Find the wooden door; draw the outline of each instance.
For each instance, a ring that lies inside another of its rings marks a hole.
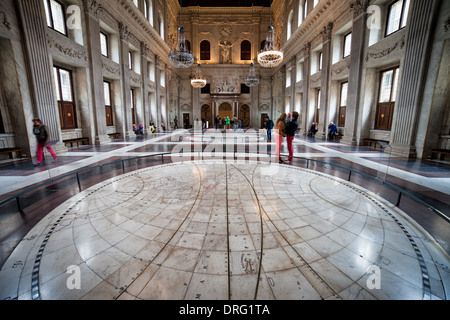
[[[239,117],[242,121],[242,124],[243,128],[247,128],[250,127],[250,107],[247,105],[242,105],[240,109],[239,116]]]
[[[188,113],[184,113],[183,116],[183,127],[186,129],[190,129],[190,114]]]

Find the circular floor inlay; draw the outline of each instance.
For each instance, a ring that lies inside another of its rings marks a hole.
[[[369,192],[335,178],[297,168],[256,163],[239,163],[189,162],[146,169],[110,180],[85,191],[63,204],[37,225],[21,243],[0,272],[1,298],[40,299],[222,299],[244,300],[263,299],[400,299],[446,298],[441,272],[450,266],[448,259],[425,233],[395,208],[384,203]]]

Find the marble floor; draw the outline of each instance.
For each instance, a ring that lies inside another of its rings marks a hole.
[[[56,208],[37,224],[19,244],[0,271],[0,299],[39,299],[46,300],[87,299],[126,300],[131,299],[154,300],[284,300],[353,299],[410,300],[448,299],[450,295],[450,258],[427,232],[404,213],[372,192],[338,178],[296,167],[255,162],[193,161],[147,168],[107,180],[80,193]]]

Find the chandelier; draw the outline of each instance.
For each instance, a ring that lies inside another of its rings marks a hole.
[[[200,68],[200,63],[199,65],[198,63],[197,68],[195,75],[192,77],[191,81],[191,85],[195,88],[204,88],[207,84],[207,80],[202,76]]]
[[[262,50],[258,55],[258,62],[262,67],[267,68],[274,68],[278,66],[283,62],[284,56],[283,52],[277,49],[275,43],[275,37],[274,28],[271,24],[268,28],[267,35],[264,48]],[[270,22],[272,25],[272,2],[271,0],[270,13]]]
[[[249,87],[253,87],[259,85],[260,81],[260,80],[256,75],[255,66],[254,68],[254,64],[252,61],[250,70],[249,75],[244,81],[245,85]]]
[[[170,52],[169,56],[169,60],[172,66],[176,68],[185,68],[185,69],[189,68],[193,65],[194,61],[194,56],[187,46],[185,37],[184,32],[184,27],[180,26],[177,33],[177,45],[176,49]],[[181,26],[182,17],[181,19],[182,13],[182,1],[181,3],[180,12],[180,16],[179,20]]]

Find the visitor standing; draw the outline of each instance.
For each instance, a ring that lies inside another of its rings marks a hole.
[[[293,142],[299,126],[298,118],[299,120],[299,113],[295,111],[292,115],[292,119],[290,123],[289,121],[286,126],[286,130],[285,130],[287,137],[287,142],[289,153],[289,162],[292,162],[294,153],[293,146]]]
[[[284,164],[284,162],[281,157],[281,149],[283,141],[283,138],[286,137],[285,129],[286,127],[286,120],[287,116],[284,112],[277,121],[276,128],[277,129],[275,134],[276,144],[276,150],[275,157],[279,159],[278,160],[280,164]]]

